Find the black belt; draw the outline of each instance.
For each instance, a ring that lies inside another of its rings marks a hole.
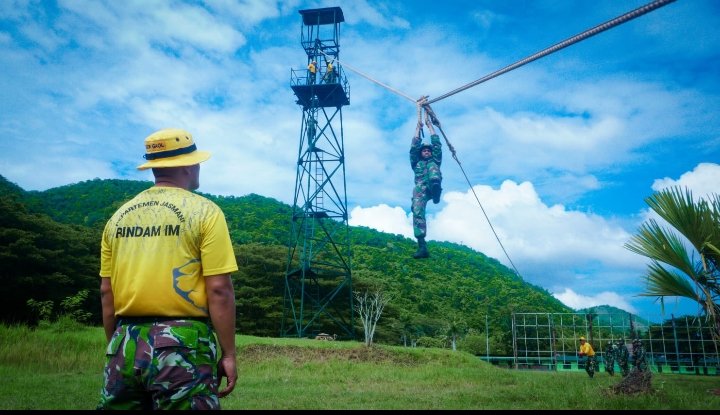
[[[130,324],[137,324],[156,323],[169,321],[188,320],[196,321],[206,323],[210,322],[208,317],[181,317],[159,316],[132,316],[128,317],[124,316],[117,316],[117,322],[119,325]]]

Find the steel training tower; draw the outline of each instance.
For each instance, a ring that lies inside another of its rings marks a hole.
[[[290,243],[285,279],[284,307],[281,337],[309,337],[323,332],[343,338],[355,338],[354,318],[347,205],[342,118],[342,107],[349,104],[349,86],[339,61],[339,28],[344,19],[341,7],[299,10],[302,17],[301,32],[301,44],[307,56],[306,67],[291,70],[291,87],[302,110]],[[315,71],[310,70],[314,62]]]

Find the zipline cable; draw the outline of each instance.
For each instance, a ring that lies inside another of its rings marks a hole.
[[[536,53],[508,66],[440,96],[428,101],[426,96],[417,100],[365,74],[349,65],[340,62],[337,58],[333,58],[341,66],[346,67],[361,76],[403,97],[417,105],[419,101],[423,101],[422,105],[431,116],[433,124],[437,126],[446,142],[454,158],[458,164],[492,231],[516,274],[521,276],[507,252],[488,217],[460,161],[457,156],[454,148],[449,141],[437,118],[429,105],[487,81],[550,54],[638,17],[671,3],[677,0],[657,0],[603,23]],[[321,51],[319,52],[327,58],[329,56]]]
[[[501,241],[491,222],[474,189],[460,161],[457,156],[454,148],[447,137],[436,115],[427,102],[423,104],[421,104],[429,115],[433,124],[439,129],[453,157],[457,163],[476,200],[482,211],[484,216],[503,252],[511,265],[517,276],[521,276],[518,270]]]
[[[626,22],[661,7],[673,2],[677,0],[657,0],[592,28],[543,50],[479,79],[433,99],[427,102],[431,104],[487,81],[512,70],[578,42]]]

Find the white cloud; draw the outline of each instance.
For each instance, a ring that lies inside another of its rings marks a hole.
[[[695,198],[700,198],[712,195],[720,195],[720,165],[713,163],[699,163],[692,171],[683,173],[677,180],[667,177],[655,180],[652,185],[652,190],[657,191],[674,186],[687,187],[692,191]]]
[[[411,238],[413,237],[412,220],[401,207],[391,207],[384,204],[380,205],[368,208],[355,207],[350,212],[349,224],[352,226],[364,226],[376,229],[386,233],[402,235]]]
[[[571,289],[567,288],[562,293],[554,293],[553,296],[568,306],[576,310],[591,307],[605,305],[613,306],[634,314],[638,313],[637,309],[630,304],[624,297],[614,292],[607,291],[601,292],[593,296],[581,295]]]
[[[693,170],[684,173],[677,179],[666,177],[654,180],[652,184],[652,190],[657,192],[667,188],[679,186],[684,191],[685,187],[691,191],[694,199],[698,200],[702,198],[709,200],[712,195],[720,195],[720,165],[713,163],[699,163]],[[664,226],[669,226],[665,220],[648,207],[641,211],[641,221],[647,221],[652,219]],[[678,235],[684,240],[682,236]]]
[[[632,263],[631,255],[621,247],[629,236],[623,228],[606,219],[594,214],[568,210],[560,204],[549,206],[543,203],[530,182],[518,184],[507,179],[497,190],[488,186],[480,185],[474,187],[474,192],[448,192],[443,199],[447,204],[428,225],[432,239],[462,240],[464,244],[507,263],[500,242],[505,247],[514,262],[549,262],[575,267],[592,260],[615,265]]]
[[[603,277],[604,283],[624,286],[628,268],[639,273],[643,266],[643,259],[627,250],[623,246],[630,236],[620,225],[594,214],[567,210],[561,205],[548,206],[542,202],[531,183],[527,182],[519,184],[506,180],[498,189],[479,185],[474,187],[474,192],[445,192],[442,198],[443,203],[439,205],[428,204],[427,214],[428,240],[444,240],[463,244],[496,259],[510,267],[514,264],[523,278],[534,284],[554,289],[576,285],[595,286],[600,282],[587,275],[599,268],[624,269],[623,273],[608,272]],[[351,211],[351,224],[366,226],[385,232],[399,234],[412,238],[411,216],[403,208],[381,205],[370,208],[356,208]],[[441,209],[435,214],[435,205]]]
[[[120,3],[112,2],[93,2],[89,4],[72,1],[65,1],[62,7],[92,24],[80,28],[94,32],[100,26],[110,46],[121,45],[128,46],[152,43],[157,46],[177,48],[196,47],[211,52],[232,53],[246,42],[245,36],[234,28],[229,22],[212,15],[203,7],[182,2],[159,2],[149,7],[146,2],[134,0]],[[75,40],[82,43],[84,38],[80,33]]]
[[[356,24],[364,21],[372,26],[388,29],[408,29],[410,25],[407,20],[399,16],[393,15],[392,11],[388,10],[388,5],[382,4],[378,4],[370,5],[367,0],[354,0],[343,5],[343,13],[348,24]]]

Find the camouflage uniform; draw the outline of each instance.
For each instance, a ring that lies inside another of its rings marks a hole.
[[[629,353],[626,345],[625,344],[624,339],[619,339],[617,345],[618,349],[617,358],[618,365],[620,368],[622,376],[625,377],[629,374],[629,367],[628,363],[629,357]]]
[[[438,135],[434,134],[429,138],[431,139],[432,155],[430,159],[424,160],[421,157],[421,152],[423,145],[419,136],[413,138],[410,150],[410,159],[411,167],[414,171],[415,185],[413,190],[411,210],[413,215],[413,229],[415,238],[424,238],[426,235],[426,224],[425,215],[427,202],[432,199],[430,189],[432,182],[440,183],[442,179],[440,168],[442,157],[442,146]]]
[[[644,347],[639,339],[635,339],[633,342],[633,350],[632,354],[633,358],[633,370],[644,372],[648,370],[648,367],[645,355]]]
[[[593,348],[591,344],[586,341],[584,337],[580,337],[580,341],[581,341],[579,353],[578,353],[580,358],[585,357],[584,368],[590,378],[593,378],[597,365],[596,356]]]
[[[584,366],[586,373],[590,376],[588,377],[593,378],[595,372],[596,364],[597,366],[596,356],[594,355],[592,356],[587,356],[586,359],[585,364],[585,368]]]
[[[220,409],[216,382],[218,345],[207,320],[148,318],[121,318],[106,351],[106,364],[104,374],[104,384],[98,409],[142,409],[146,410],[161,409],[171,410],[184,409]]]
[[[612,341],[608,341],[606,347],[604,356],[605,368],[606,371],[609,375],[614,376],[614,370],[615,358],[617,351],[617,346],[612,343]]]

